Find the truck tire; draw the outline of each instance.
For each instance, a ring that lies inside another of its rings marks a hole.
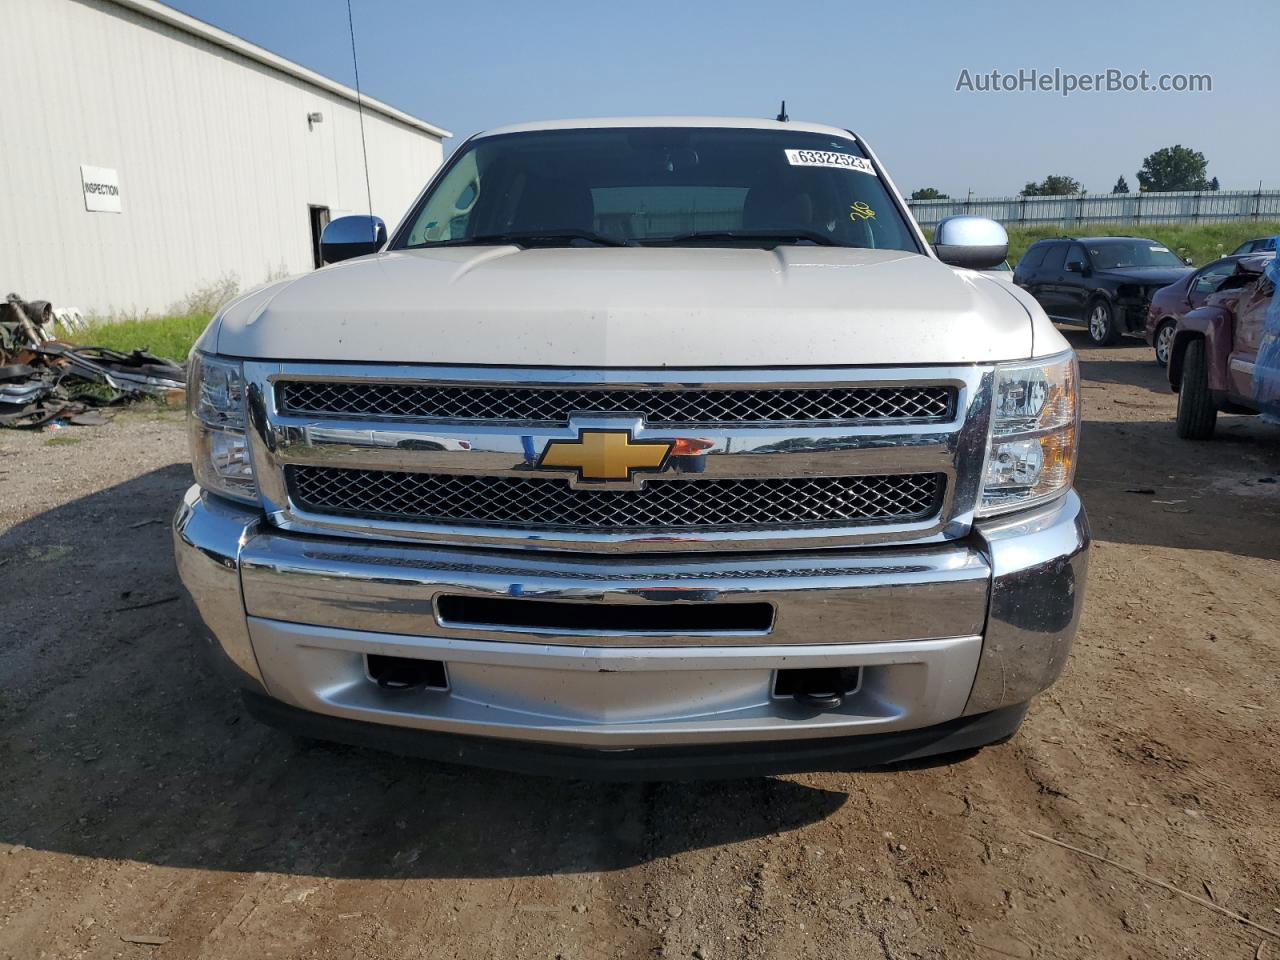
[[[1197,338],[1189,343],[1183,356],[1181,382],[1177,409],[1176,432],[1181,439],[1206,440],[1213,436],[1216,423],[1217,411],[1209,391],[1208,376],[1208,364],[1204,339]]]
[[[1121,336],[1115,317],[1115,312],[1111,304],[1105,299],[1098,297],[1091,301],[1088,308],[1087,330],[1090,340],[1097,346],[1111,346],[1118,342]]]

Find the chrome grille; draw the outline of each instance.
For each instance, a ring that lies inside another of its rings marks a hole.
[[[863,387],[659,390],[642,389],[469,386],[309,380],[287,380],[277,383],[277,400],[280,411],[294,415],[454,421],[525,422],[564,425],[574,412],[639,414],[651,425],[790,423],[906,422],[942,421],[952,417],[956,393],[952,387],[941,385],[908,385]]]
[[[839,477],[654,480],[641,490],[574,490],[563,480],[433,474],[293,465],[286,470],[291,500],[306,511],[438,524],[503,525],[527,529],[658,531],[896,523],[925,519],[938,511],[944,484],[943,476],[933,473]]]

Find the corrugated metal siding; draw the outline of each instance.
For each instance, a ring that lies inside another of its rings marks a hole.
[[[156,312],[230,273],[246,289],[272,276],[312,269],[308,204],[329,206],[333,217],[366,210],[358,112],[353,103],[209,42],[101,0],[5,0],[6,74],[0,86],[0,116],[4,117],[0,163],[5,198],[0,220],[0,288],[97,313]],[[439,139],[375,112],[364,112],[374,210],[393,226],[443,158]],[[80,164],[114,168],[119,174],[123,214],[85,212],[80,179]],[[309,131],[306,115],[318,111],[325,119]]]

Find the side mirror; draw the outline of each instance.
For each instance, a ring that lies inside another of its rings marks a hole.
[[[1193,258],[1188,256],[1183,258],[1183,261],[1186,265],[1191,266],[1194,264]]]
[[[1083,275],[1086,271],[1086,265],[1081,261],[1077,260],[1073,260],[1065,263],[1065,270],[1070,273],[1077,273]]]
[[[975,269],[984,269],[996,266],[1006,259],[1008,252],[1008,237],[1004,228],[994,220],[973,216],[954,216],[941,220],[935,230],[934,249],[940,260],[953,266]]]
[[[321,238],[321,258],[326,264],[330,264],[376,252],[387,242],[387,231],[384,221],[380,217],[364,215],[352,215],[334,219],[324,228]]]

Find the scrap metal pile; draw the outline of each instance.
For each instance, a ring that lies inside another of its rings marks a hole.
[[[144,349],[127,354],[105,348],[73,345],[54,338],[55,312],[47,301],[26,301],[11,293],[0,306],[0,427],[38,427],[56,421],[87,425],[104,422],[102,416],[92,408],[115,405],[145,396],[165,398],[185,389],[185,370],[180,364],[153,355]]]

